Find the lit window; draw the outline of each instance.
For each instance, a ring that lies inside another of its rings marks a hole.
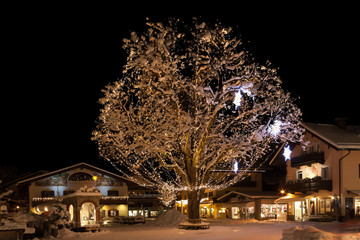
[[[297,171],[297,179],[303,179],[303,174],[302,170],[298,170],[300,171]]]

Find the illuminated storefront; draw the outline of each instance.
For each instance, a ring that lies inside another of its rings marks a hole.
[[[355,197],[355,204],[354,207],[355,205],[354,211],[355,209],[355,214],[356,216],[360,216],[360,197]]]

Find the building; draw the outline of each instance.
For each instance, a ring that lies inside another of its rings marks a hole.
[[[286,184],[284,188],[286,195],[276,200],[277,203],[286,203],[288,211],[287,216],[287,220],[304,220],[308,219],[331,220],[337,217],[341,219],[354,216],[360,217],[360,140],[359,129],[355,127],[338,127],[334,125],[324,124],[303,123],[302,125],[306,130],[303,142],[294,146],[291,154],[291,158],[287,162]]]
[[[86,163],[80,163],[71,166],[50,172],[44,173],[21,180],[12,186],[16,192],[18,198],[23,198],[27,200],[29,210],[38,214],[46,213],[50,211],[49,207],[51,203],[57,202],[61,202],[67,206],[71,216],[71,224],[73,228],[80,228],[91,225],[98,224],[101,219],[111,219],[120,216],[134,216],[138,215],[147,216],[157,216],[161,208],[158,198],[154,194],[150,195],[144,189],[140,189],[138,185],[118,175],[91,165]]]
[[[263,191],[263,176],[265,172],[264,169],[250,172],[246,179],[237,183],[230,187],[222,190],[211,191],[206,189],[204,195],[200,203],[200,218],[211,218],[216,219],[220,218],[241,219],[255,219],[260,220],[264,219],[277,218],[281,215],[285,219],[286,209],[286,204],[276,204],[274,201],[281,196],[280,191]],[[183,192],[177,202],[177,207],[182,213],[187,214],[187,197],[186,192]]]

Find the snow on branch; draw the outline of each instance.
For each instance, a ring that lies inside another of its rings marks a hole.
[[[204,23],[185,24],[177,20],[170,20],[166,23],[148,23],[147,31],[143,33],[131,33],[130,39],[124,39],[124,48],[128,55],[123,78],[106,87],[100,100],[102,107],[97,127],[93,132],[92,139],[98,143],[100,155],[112,163],[125,176],[139,184],[161,189],[167,184],[167,195],[171,189],[182,190],[193,190],[205,188],[221,189],[228,186],[244,178],[244,170],[250,169],[270,151],[273,143],[296,142],[301,140],[303,131],[299,124],[301,116],[301,112],[292,99],[281,87],[281,82],[276,69],[269,64],[265,66],[257,64],[243,46],[241,40],[232,29],[218,24],[210,26]],[[233,172],[235,160],[237,165],[237,170]]]

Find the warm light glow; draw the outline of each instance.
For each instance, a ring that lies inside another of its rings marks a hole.
[[[97,181],[98,180],[98,176],[95,175],[92,177],[93,181]]]
[[[285,193],[285,190],[282,190],[280,191],[282,195],[283,194]]]
[[[290,160],[291,159],[291,155],[292,151],[291,151],[289,146],[287,146],[284,148],[284,152],[283,155],[285,159],[285,161]]]
[[[19,209],[21,207],[17,205],[16,208],[17,209]]]
[[[48,212],[46,211],[48,211],[48,207],[46,206],[44,207],[44,211]]]

